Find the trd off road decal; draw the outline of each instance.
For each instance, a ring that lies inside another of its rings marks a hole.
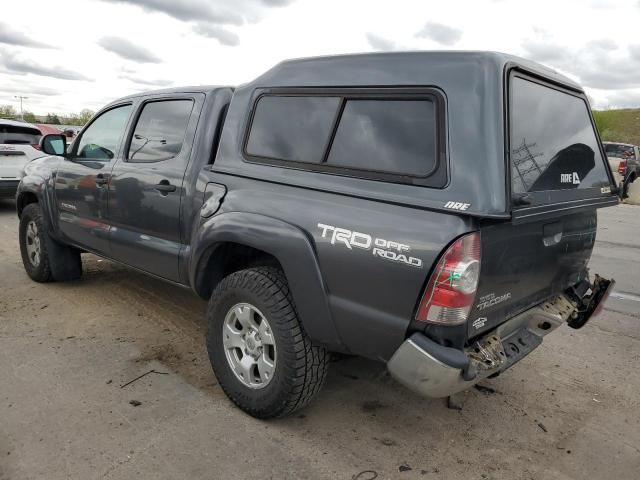
[[[419,268],[422,268],[423,264],[422,260],[418,258],[410,256],[411,247],[405,244],[380,238],[375,238],[368,234],[325,224],[319,223],[317,225],[322,231],[322,238],[329,238],[331,245],[342,244],[349,249],[356,248],[372,251],[373,256]]]

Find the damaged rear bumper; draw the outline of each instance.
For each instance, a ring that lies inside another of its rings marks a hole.
[[[540,345],[544,336],[566,322],[573,328],[581,328],[591,317],[599,312],[616,282],[597,276],[588,294],[580,300],[575,299],[568,291],[507,321],[464,350],[441,346],[421,333],[415,333],[402,344],[389,361],[387,366],[392,376],[402,384],[414,391],[428,397],[445,397],[469,388],[483,379],[506,370],[523,358]]]

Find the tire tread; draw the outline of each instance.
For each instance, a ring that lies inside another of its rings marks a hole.
[[[223,298],[227,292],[245,289],[262,298],[269,311],[269,322],[276,321],[283,330],[290,332],[290,341],[277,347],[282,355],[278,359],[287,369],[287,382],[288,390],[283,396],[281,404],[271,406],[265,409],[252,407],[246,396],[227,386],[223,381],[219,382],[228,397],[237,405],[248,413],[259,418],[268,418],[285,416],[307,405],[323,386],[326,377],[329,360],[329,354],[326,349],[313,343],[304,330],[300,322],[287,281],[282,271],[273,267],[255,267],[230,274],[222,281],[213,293],[210,304],[210,312],[219,298]],[[212,319],[209,317],[210,326],[207,341],[209,350],[213,347]],[[219,371],[214,364],[214,370]]]

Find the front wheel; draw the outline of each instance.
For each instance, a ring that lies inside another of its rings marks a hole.
[[[71,280],[79,278],[82,273],[82,267],[80,253],[77,249],[59,243],[52,239],[46,231],[40,207],[38,203],[31,203],[24,208],[21,214],[19,228],[19,238],[21,254],[25,270],[31,279],[38,282],[43,282]]]
[[[286,279],[279,269],[263,267],[247,269],[229,275],[218,285],[210,300],[207,314],[208,320],[207,347],[211,363],[219,383],[229,398],[244,411],[257,418],[269,418],[285,416],[306,405],[320,389],[325,380],[329,358],[328,352],[322,347],[313,344],[304,331],[299,321]]]

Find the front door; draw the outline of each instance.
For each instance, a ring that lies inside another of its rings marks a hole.
[[[87,126],[76,140],[68,158],[60,163],[55,180],[55,189],[59,229],[69,242],[100,254],[109,255],[109,228],[106,218],[108,184],[112,167],[116,162],[120,153],[122,142],[132,107],[130,103],[111,108],[100,114]]]
[[[183,179],[190,156],[194,133],[202,98],[196,95],[147,98],[141,104],[122,159],[113,167],[109,196],[109,222],[112,227],[110,233],[112,258],[137,268],[171,280],[178,280],[178,265],[181,242],[180,223],[180,205],[183,188]]]

